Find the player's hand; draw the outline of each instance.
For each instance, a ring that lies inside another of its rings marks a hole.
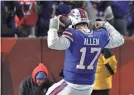
[[[59,17],[56,16],[50,19],[50,21],[49,28],[53,28],[58,30],[59,28]]]
[[[104,27],[105,21],[96,21],[95,24],[95,28],[98,29]]]

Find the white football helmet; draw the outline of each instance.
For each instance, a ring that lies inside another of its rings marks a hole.
[[[72,21],[72,25],[74,25],[84,22],[86,22],[88,25],[89,21],[88,16],[86,11],[85,10],[80,8],[78,8],[71,10],[71,11],[68,16],[71,20]]]

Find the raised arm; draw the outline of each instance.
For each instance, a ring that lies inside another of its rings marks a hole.
[[[54,18],[50,19],[50,23],[49,28],[48,35],[47,39],[48,45],[49,48],[59,50],[63,50],[67,49],[70,45],[70,43],[69,39],[68,39],[64,36],[60,36],[59,38],[57,31],[58,33],[59,25],[59,18],[55,16]]]
[[[108,31],[110,35],[109,39],[109,43],[104,47],[106,48],[113,48],[121,46],[123,43],[124,45],[124,37],[111,25],[107,22],[104,24],[104,26]]]
[[[98,29],[102,27],[106,28],[109,34],[109,41],[107,45],[106,44],[105,48],[114,48],[122,45],[123,43],[124,45],[124,39],[122,35],[110,24],[108,22],[102,21],[98,21],[95,23],[95,27]]]

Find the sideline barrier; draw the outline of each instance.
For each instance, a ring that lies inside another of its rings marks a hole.
[[[54,80],[57,81],[61,79],[59,76],[59,74],[61,70],[63,67],[64,55],[64,51],[59,51],[48,49],[47,45],[47,41],[45,39],[41,39],[37,38],[38,39],[22,38],[17,38],[19,39],[11,38],[1,38],[1,49],[2,61],[1,59],[2,68],[1,66],[2,72],[2,91],[2,95],[18,95],[18,91],[19,85],[21,81],[25,77],[29,75],[31,75],[32,71],[38,64],[38,63],[43,62],[47,67],[49,71],[49,78]],[[134,38],[125,38],[126,40],[124,45],[119,48],[117,48],[113,50],[115,55],[116,55],[118,62],[118,69],[116,74],[114,75],[113,80],[113,87],[110,95],[125,95],[134,94]]]

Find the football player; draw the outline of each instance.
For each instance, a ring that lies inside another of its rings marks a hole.
[[[96,29],[92,30],[88,29],[89,19],[87,15],[86,11],[80,8],[76,8],[78,9],[74,9],[69,13],[68,17],[71,19],[73,28],[68,28],[63,32],[62,36],[58,36],[57,32],[59,27],[59,18],[55,17],[50,20],[50,24],[49,28],[47,42],[48,40],[48,47],[52,49],[61,50],[65,50],[65,57],[63,73],[64,73],[64,78],[50,87],[46,95],[90,95],[93,89],[94,85],[96,67],[98,59],[103,48],[113,48],[121,46],[124,42],[124,39],[117,30],[107,22],[101,21],[96,22],[95,25]]]

